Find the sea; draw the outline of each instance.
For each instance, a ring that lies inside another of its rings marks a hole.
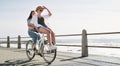
[[[100,38],[96,37],[92,38],[93,37],[89,38],[88,36],[88,45],[91,46],[109,46],[120,47],[120,38],[109,38],[107,37],[108,38],[102,37],[98,37]],[[98,48],[94,47],[88,47],[88,54],[99,55],[105,56],[120,57],[120,48],[100,48],[96,47]],[[81,45],[81,37],[59,37],[57,38],[56,39],[56,45]],[[57,51],[65,52],[76,53],[81,53],[81,47],[77,46],[79,47],[67,46],[57,46]],[[17,48],[17,39],[11,39],[10,42],[10,47],[13,48]],[[25,45],[28,40],[32,40],[29,38],[30,39],[26,38],[28,39],[21,39],[21,45],[22,43],[21,47],[24,48],[25,48]],[[4,42],[6,42],[6,39],[0,39],[0,46],[5,47],[8,45]]]

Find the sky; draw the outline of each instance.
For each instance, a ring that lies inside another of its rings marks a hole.
[[[49,23],[50,28],[54,31],[56,35],[65,34],[77,34],[82,33],[82,30],[85,29],[86,29],[88,33],[101,32],[118,32],[120,31],[119,27],[120,29],[120,0],[0,0],[0,37],[4,37],[8,36],[15,37],[19,35],[24,36],[28,36],[27,31],[27,23],[26,19],[27,19],[31,10],[36,10],[34,9],[38,6],[43,6],[43,5],[47,7],[52,13],[52,17],[49,18],[47,22],[48,23]],[[48,13],[46,12],[42,13],[44,14]]]

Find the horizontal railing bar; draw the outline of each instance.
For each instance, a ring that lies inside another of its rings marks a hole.
[[[54,35],[57,37],[61,37],[72,36],[79,36],[83,34],[67,34],[65,35]],[[20,37],[23,38],[31,38],[29,37]]]
[[[104,32],[102,33],[87,33],[87,35],[100,35],[111,34],[120,34],[120,32]]]
[[[88,46],[88,47],[101,48],[115,48],[120,49],[120,47],[110,46]],[[61,44],[55,46],[65,46],[78,47],[82,47],[82,45],[59,45]]]
[[[19,37],[10,37],[10,39],[17,39]],[[6,38],[0,38],[1,39],[8,39]]]
[[[64,45],[56,44],[56,46],[66,46],[77,47],[81,47],[81,45]]]
[[[56,37],[61,37],[72,36],[81,36],[83,34],[67,34],[65,35],[56,35]]]
[[[98,35],[111,34],[120,34],[120,32],[104,32],[102,33],[87,33],[87,35]],[[83,34],[66,34],[64,35],[56,35],[56,37],[60,37],[73,36],[81,36]],[[29,37],[20,37],[23,38],[31,38]]]
[[[65,35],[54,35],[57,37],[61,37],[72,36],[79,36],[83,34],[67,34]],[[29,37],[20,37],[23,38],[31,38]]]
[[[18,39],[18,37],[10,37],[10,39]],[[31,38],[29,37],[20,37],[23,38]],[[8,39],[6,38],[0,38],[1,39]]]
[[[103,32],[101,33],[87,33],[87,35],[98,35],[111,34],[120,34],[120,32]],[[56,35],[56,37],[60,37],[73,36],[81,36],[83,34],[66,34],[64,35]],[[10,37],[10,39],[15,39],[19,37],[17,37]],[[31,38],[29,37],[20,37],[23,38]],[[1,39],[8,39],[6,38],[0,38]]]
[[[30,37],[20,37],[23,38],[32,38]]]
[[[87,46],[90,47],[101,48],[117,48],[118,49],[119,48],[120,50],[120,47],[110,46]]]
[[[1,39],[8,39],[6,38],[0,38]]]

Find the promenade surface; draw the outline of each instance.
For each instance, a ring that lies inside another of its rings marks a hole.
[[[50,65],[49,65],[46,63],[45,62],[42,57],[41,57],[38,55],[36,55],[34,59],[31,61],[29,61],[26,55],[25,50],[26,49],[20,49],[8,48],[4,48],[0,47],[0,66],[120,66],[120,58],[110,57],[102,56],[94,55],[90,55],[87,57],[82,58],[81,55],[81,54],[70,53],[60,52],[57,53],[57,57],[55,61]]]

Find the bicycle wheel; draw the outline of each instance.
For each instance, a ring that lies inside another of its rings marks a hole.
[[[56,49],[52,50],[48,50],[46,47],[46,45],[43,45],[43,58],[47,63],[51,63],[55,60],[57,52],[57,50]]]
[[[35,54],[35,53],[32,47],[33,46],[32,41],[33,40],[29,40],[26,45],[26,53],[29,60],[32,60],[34,58]]]

